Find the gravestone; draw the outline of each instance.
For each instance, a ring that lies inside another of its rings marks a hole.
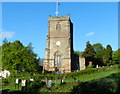
[[[96,68],[98,68],[98,65],[96,65]]]
[[[52,85],[52,80],[48,80],[48,87],[51,87]]]

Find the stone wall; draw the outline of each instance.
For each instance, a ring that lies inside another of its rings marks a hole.
[[[83,57],[79,57],[79,60],[80,70],[85,70],[85,58]]]

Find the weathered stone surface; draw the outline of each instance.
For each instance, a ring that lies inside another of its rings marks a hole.
[[[83,57],[79,57],[79,60],[80,70],[84,70],[85,68],[85,58]]]
[[[84,58],[79,58],[79,56],[74,56],[73,51],[73,25],[70,19],[70,15],[69,15],[65,17],[62,16],[58,17],[53,17],[49,16],[48,29],[48,34],[46,38],[47,42],[46,43],[46,50],[44,62],[44,69],[48,71],[53,71],[57,68],[58,69],[62,72],[70,72],[76,70],[81,70],[85,69],[85,62]]]
[[[71,56],[73,51],[72,47],[73,45],[71,40],[72,40],[71,36],[74,36],[70,33],[73,32],[72,28],[70,28],[72,24],[71,23],[70,19],[70,15],[69,15],[65,17],[61,17],[63,16],[52,18],[54,17],[49,16],[48,30],[47,41],[46,56],[45,55],[44,66],[45,70],[50,71],[54,71],[55,67],[58,67],[62,73],[63,69],[64,70],[67,72],[71,72],[71,63],[72,61]],[[57,58],[61,58],[60,60],[62,61],[58,62],[60,61],[57,62],[62,64],[59,65],[58,63],[59,66],[55,66],[55,57],[56,57],[55,53],[61,53],[57,56],[61,56]]]

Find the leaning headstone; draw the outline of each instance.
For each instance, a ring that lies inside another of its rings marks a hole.
[[[48,79],[46,77],[45,80],[46,85],[48,85]]]

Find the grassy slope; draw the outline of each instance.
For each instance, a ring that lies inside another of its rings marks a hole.
[[[42,88],[38,91],[41,92],[52,92],[50,91],[55,92],[72,92],[70,91],[74,88],[73,87],[78,85],[78,82],[74,81],[74,79],[72,78],[66,79],[68,78],[64,79],[64,80],[66,83],[67,84],[59,85],[58,83],[61,81],[57,80],[56,82],[59,82],[56,84],[58,85],[55,86],[53,86],[52,85],[51,90],[49,90],[45,87]],[[118,69],[111,69],[113,70],[109,70],[101,72],[97,72],[90,74],[82,75],[78,77],[77,76],[77,80],[80,80],[78,81],[83,82],[93,80],[98,79],[109,76],[110,75],[114,73],[118,73]]]
[[[73,89],[73,87],[78,85],[78,82],[77,82],[72,78],[64,78],[64,82],[65,80],[66,84],[61,84],[63,85],[58,84],[60,83],[60,80],[53,81],[53,82],[57,82],[57,84],[51,87],[51,90],[49,90],[45,87],[40,88],[39,90],[34,90],[39,92],[35,93],[37,94],[41,92],[52,92],[50,91],[55,92],[71,92]],[[101,72],[96,72],[91,74],[87,74],[76,77],[78,81],[79,79],[80,82],[90,81],[95,79],[99,79],[105,77],[106,77],[114,73],[118,73],[118,69],[113,69],[109,70]],[[15,89],[14,84],[8,84],[10,85],[6,86],[3,88],[1,89],[9,89],[11,91],[18,91],[18,89]]]

